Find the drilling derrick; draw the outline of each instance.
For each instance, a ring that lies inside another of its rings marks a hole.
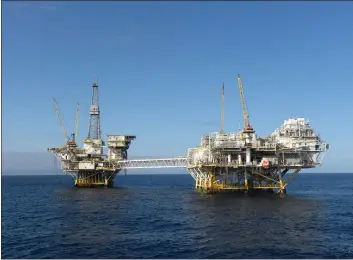
[[[75,130],[71,138],[68,138],[63,123],[59,108],[54,99],[55,108],[66,143],[65,146],[58,148],[49,148],[48,151],[53,153],[61,162],[61,167],[64,172],[71,175],[74,179],[76,187],[112,187],[115,176],[122,170],[121,161],[127,159],[127,151],[131,143],[136,137],[132,135],[108,135],[108,155],[103,154],[103,147],[105,144],[101,137],[101,129],[98,90],[98,84],[94,81],[91,103],[89,113],[89,126],[87,138],[83,142],[83,148],[77,148],[78,125],[79,105],[77,103],[76,111]]]
[[[99,101],[98,90],[98,86],[96,82],[94,82],[92,88],[93,88],[91,104],[89,113],[90,115],[89,126],[88,139],[95,140],[100,140],[101,138],[100,119]]]
[[[98,89],[98,85],[96,81],[95,81],[92,86],[92,96],[90,108],[89,113],[89,124],[88,135],[86,139],[85,141],[84,139],[84,149],[86,153],[87,154],[91,157],[98,157],[102,156],[103,152],[103,147],[104,143],[101,139],[100,117],[99,102]]]

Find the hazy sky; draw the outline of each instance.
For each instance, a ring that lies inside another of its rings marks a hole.
[[[353,120],[352,116],[353,100],[353,2],[146,2],[93,2],[2,2],[2,59],[3,151],[45,152],[46,148],[62,145],[63,139],[52,101],[53,96],[58,102],[68,131],[73,131],[76,101],[81,103],[79,137],[82,141],[88,133],[88,111],[92,89],[93,73],[97,74],[99,81],[100,104],[103,134],[134,134],[138,137],[132,144],[128,154],[138,156],[170,156],[183,155],[189,147],[198,146],[202,134],[219,130],[220,99],[221,85],[225,81],[225,125],[228,132],[237,130],[242,117],[236,75],[241,74],[251,122],[259,135],[267,135],[290,117],[307,117],[324,139],[331,144],[332,150],[325,156],[324,165],[317,171],[353,171],[353,155],[351,151],[353,140]]]

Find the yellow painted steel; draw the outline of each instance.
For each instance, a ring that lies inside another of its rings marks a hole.
[[[82,173],[78,173],[77,177],[75,180],[75,186],[78,187],[87,187],[104,186],[109,187],[113,185],[113,180],[110,178],[105,177],[102,173],[98,173],[96,174],[90,175],[91,173],[90,172],[84,173],[80,172]]]
[[[199,167],[193,167],[195,174],[193,175],[195,179],[195,187],[197,190],[201,190],[205,192],[210,193],[225,191],[243,191],[245,192],[253,190],[277,190],[281,194],[285,194],[286,190],[285,189],[286,185],[284,181],[279,176],[279,180],[273,181],[261,175],[255,175],[256,171],[247,173],[243,172],[239,174],[220,175],[216,175],[220,167],[213,167],[209,165],[204,165]],[[237,180],[233,179],[236,177]],[[245,177],[249,176],[250,178]]]

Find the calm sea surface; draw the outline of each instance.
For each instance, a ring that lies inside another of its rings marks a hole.
[[[192,177],[188,175],[121,175],[116,178],[116,188],[108,189],[78,189],[73,187],[73,180],[67,176],[2,176],[2,258],[353,258],[353,174],[304,174],[298,176],[288,188],[286,197],[282,198],[269,194],[262,196],[257,195],[225,194],[208,195],[195,191]]]

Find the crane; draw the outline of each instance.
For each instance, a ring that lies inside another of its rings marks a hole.
[[[75,130],[76,131],[69,137],[65,128],[64,125],[60,110],[57,101],[54,99],[53,98],[54,104],[54,105],[59,122],[62,130],[62,133],[64,137],[65,143],[70,146],[76,147],[76,143],[78,130],[79,109],[79,103],[77,103],[76,110]]]
[[[66,130],[64,126],[62,117],[60,111],[59,107],[55,99],[53,97],[54,105],[58,119],[62,130],[62,133],[64,137],[65,143],[66,143],[69,138],[68,138]]]
[[[249,116],[245,102],[242,83],[239,73],[238,75],[238,87],[240,92],[240,96],[242,108],[243,118],[244,123],[244,127],[243,132],[252,132],[254,131],[249,122]]]
[[[76,108],[76,114],[75,125],[74,140],[73,140],[76,144],[77,140],[78,132],[78,128],[79,112],[79,103],[77,103]]]

